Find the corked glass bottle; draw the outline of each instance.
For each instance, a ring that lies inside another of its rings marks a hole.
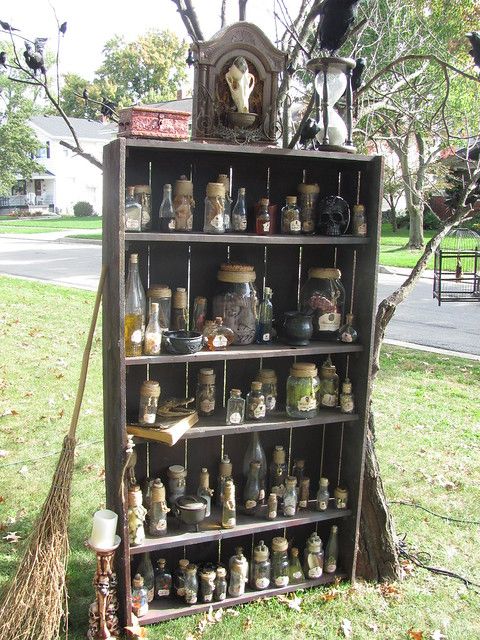
[[[354,315],[351,313],[347,313],[346,316],[345,324],[339,329],[339,333],[338,337],[339,341],[346,343],[354,343],[358,341],[358,333],[354,326]]]
[[[147,590],[144,585],[144,580],[140,574],[136,574],[133,579],[131,596],[132,598],[132,612],[139,618],[147,614],[149,609],[148,602],[148,597]]]
[[[321,578],[323,571],[324,557],[322,545],[322,542],[319,536],[314,532],[307,540],[304,552],[304,572],[306,577],[312,579]]]
[[[274,537],[272,541],[272,580],[275,586],[280,587],[286,587],[289,583],[289,570],[288,547],[288,541],[282,537]]]
[[[342,413],[349,414],[353,414],[355,409],[354,397],[352,391],[352,384],[347,377],[342,384],[342,391],[340,395],[340,409]]]
[[[224,488],[222,510],[222,517],[221,526],[225,529],[233,529],[236,525],[236,513],[235,490],[233,480],[229,479],[225,483]]]
[[[167,505],[166,500],[166,490],[161,480],[158,477],[154,482],[152,486],[150,498],[150,506],[148,510],[149,534],[156,537],[160,537],[166,535],[167,531],[167,514],[170,510]]]
[[[142,577],[144,582],[144,586],[147,591],[147,601],[149,604],[153,601],[155,594],[155,586],[154,571],[150,555],[151,554],[147,552],[142,554],[141,560],[137,568],[137,573]]]
[[[172,189],[171,184],[165,184],[163,190],[163,197],[159,212],[159,223],[160,231],[165,233],[167,232],[175,232],[175,216],[172,201]]]
[[[262,198],[260,201],[260,206],[258,212],[256,216],[256,235],[269,235],[271,231],[271,220],[269,212],[269,198]]]
[[[237,389],[231,389],[229,398],[227,404],[226,425],[234,425],[243,424],[244,420],[245,412],[245,400],[241,396],[241,390]]]
[[[152,303],[150,306],[150,315],[148,324],[145,330],[144,351],[144,355],[159,355],[161,351],[162,334],[162,330],[159,323],[159,307],[158,303]]]
[[[269,471],[269,480],[270,492],[276,494],[279,498],[283,498],[285,491],[285,484],[287,476],[286,453],[283,446],[277,444],[273,452],[273,457]]]
[[[338,526],[334,524],[331,528],[330,536],[326,547],[325,556],[325,562],[324,569],[326,573],[333,573],[336,571],[338,560]]]
[[[281,230],[282,234],[300,235],[302,226],[301,224],[300,212],[297,206],[297,196],[287,196],[285,205],[281,211]]]
[[[262,493],[259,476],[260,470],[260,461],[250,461],[250,468],[244,490],[244,510],[247,515],[253,515],[257,512],[258,505],[262,500]]]
[[[156,414],[158,406],[158,401],[161,389],[159,383],[153,380],[147,380],[142,383],[140,390],[139,411],[138,421],[141,426],[152,426],[156,420]]]
[[[230,180],[228,175],[224,174],[219,174],[216,182],[223,184],[225,191],[224,219],[224,223],[225,231],[228,232],[231,228],[232,224],[231,222],[232,210],[233,202],[230,196]]]
[[[320,406],[330,408],[337,407],[339,402],[339,377],[336,371],[336,366],[332,363],[330,355],[322,365],[320,372],[320,391],[319,395],[320,401]]]
[[[226,568],[219,566],[216,571],[215,583],[214,596],[215,601],[220,602],[224,601],[226,599],[227,591]]]
[[[142,344],[145,327],[146,309],[146,302],[145,293],[140,278],[138,268],[138,254],[131,254],[129,260],[129,270],[126,283],[125,296],[125,321],[124,331],[125,353],[127,357],[142,355]]]
[[[225,188],[223,184],[211,182],[207,184],[205,203],[204,222],[203,231],[207,233],[225,233]]]
[[[198,586],[197,566],[194,564],[189,564],[185,570],[185,602],[190,605],[197,603],[198,597]]]
[[[186,331],[188,328],[188,309],[187,292],[185,288],[177,288],[173,295],[171,329],[174,331]]]
[[[200,601],[204,603],[209,603],[213,601],[215,586],[215,580],[216,574],[214,566],[208,564],[200,569],[199,573],[200,591]]]
[[[166,565],[166,561],[163,557],[157,560],[157,570],[155,576],[155,596],[158,598],[165,598],[170,596],[172,588],[172,577],[171,573],[167,570]]]
[[[269,550],[262,539],[253,550],[253,556],[251,564],[250,579],[250,585],[252,589],[261,590],[266,589],[270,586],[271,574],[271,563],[269,557]]]
[[[262,368],[258,372],[254,378],[262,383],[262,392],[265,397],[266,414],[275,410],[277,401],[277,376],[275,370],[272,369]]]
[[[220,317],[215,317],[215,326],[212,328],[207,337],[207,348],[211,351],[226,350],[226,348],[232,344],[235,338],[234,333],[231,329],[223,324],[223,319]]]
[[[219,467],[218,473],[217,484],[216,503],[218,507],[222,507],[223,501],[225,482],[232,477],[232,464],[228,455],[224,454],[220,462]]]
[[[135,186],[130,186],[126,188],[125,211],[125,232],[138,232],[142,231],[142,215],[141,217],[142,209],[140,203],[136,201],[134,196]]]
[[[318,511],[324,511],[328,509],[330,496],[329,491],[329,483],[328,478],[321,477],[319,483],[319,487],[316,498],[316,507]]]
[[[195,203],[193,197],[193,182],[189,180],[183,175],[175,183],[173,204],[173,208],[175,220],[175,229],[178,231],[191,231],[193,227],[193,218]]]
[[[184,599],[185,595],[185,571],[188,565],[190,564],[188,559],[183,558],[179,560],[177,568],[174,574],[174,591],[175,595],[179,598]]]
[[[299,489],[299,500],[298,505],[300,509],[307,509],[308,507],[309,496],[310,488],[310,478],[306,477],[303,477],[300,484]]]
[[[196,392],[196,405],[197,411],[200,416],[211,416],[215,411],[215,399],[216,391],[215,380],[216,378],[214,370],[210,368],[203,368],[199,370]]]
[[[254,380],[251,384],[251,391],[247,394],[246,403],[246,411],[247,419],[252,420],[261,420],[265,418],[266,412],[265,397],[262,392],[262,383]]]
[[[151,187],[148,185],[135,185],[134,190],[134,196],[136,201],[140,204],[141,210],[141,231],[150,231],[152,226],[151,221],[152,217],[151,202]]]
[[[290,553],[289,572],[289,580],[290,584],[297,584],[304,581],[305,578],[299,557],[299,549],[293,546]]]
[[[202,468],[200,474],[199,482],[199,486],[197,490],[197,496],[202,498],[206,500],[207,505],[205,513],[205,517],[209,517],[211,513],[211,499],[213,494],[213,490],[209,486],[209,473],[207,468]]]
[[[292,517],[296,514],[298,502],[298,493],[296,485],[296,478],[293,476],[287,476],[285,483],[285,491],[283,497],[283,515],[286,517]]]
[[[302,234],[312,234],[315,232],[316,220],[316,206],[320,190],[319,185],[317,184],[312,184],[302,183],[298,185],[299,201]]]
[[[233,209],[232,214],[232,232],[243,232],[247,230],[247,216],[245,200],[245,188],[238,188],[238,194],[237,201]]]

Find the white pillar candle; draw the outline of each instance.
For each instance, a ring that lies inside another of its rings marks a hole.
[[[99,510],[94,514],[92,532],[90,540],[90,544],[95,548],[102,549],[108,549],[114,547],[115,543],[115,537],[118,517],[116,513],[110,510]]]

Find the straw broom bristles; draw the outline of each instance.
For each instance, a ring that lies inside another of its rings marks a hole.
[[[26,550],[14,576],[9,582],[0,599],[0,640],[58,640],[62,617],[67,625],[68,604],[67,600],[66,573],[69,552],[68,531],[70,507],[71,486],[74,466],[75,436],[88,368],[89,359],[106,271],[104,265],[100,278],[88,337],[84,352],[77,394],[69,431],[65,438],[49,492],[34,527]]]

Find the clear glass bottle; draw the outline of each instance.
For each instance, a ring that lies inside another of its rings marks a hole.
[[[264,486],[267,472],[267,462],[265,452],[261,442],[259,433],[254,431],[251,435],[250,440],[244,455],[242,469],[243,476],[247,479],[250,467],[250,462],[253,460],[257,460],[261,463],[260,472],[260,478],[262,482],[262,486]]]
[[[339,377],[336,372],[336,368],[329,355],[327,359],[322,365],[320,372],[320,382],[319,403],[321,407],[333,408],[338,406],[339,400]]]
[[[258,316],[256,330],[256,343],[261,344],[269,344],[272,340],[273,309],[271,300],[272,292],[271,288],[265,286],[264,291],[264,296],[262,301],[259,306]]]
[[[141,426],[151,426],[155,424],[158,405],[158,401],[160,394],[160,386],[158,382],[153,380],[147,380],[142,383],[140,390],[139,408],[138,421]]]
[[[207,503],[207,507],[205,513],[205,517],[209,517],[211,514],[211,501],[213,493],[213,489],[209,488],[209,473],[207,468],[202,468],[200,474],[199,481],[199,485],[197,491],[197,496],[203,498]]]
[[[354,326],[354,316],[351,312],[346,315],[346,320],[344,325],[340,328],[338,333],[340,341],[346,343],[354,343],[358,341],[358,333]]]
[[[174,331],[186,331],[188,328],[188,309],[187,292],[185,288],[181,287],[176,289],[173,295],[172,309],[171,328]]]
[[[266,412],[265,397],[262,392],[262,383],[254,380],[251,384],[251,391],[247,394],[246,401],[246,414],[248,420],[261,420],[265,418]]]
[[[316,498],[316,509],[319,511],[324,511],[328,509],[330,496],[329,489],[329,483],[328,478],[321,477],[319,483],[319,487]]]
[[[290,552],[289,573],[289,584],[297,584],[305,581],[305,578],[299,557],[299,551],[297,547],[292,547]]]
[[[258,300],[254,284],[256,276],[253,266],[245,264],[231,263],[226,263],[221,265],[217,275],[218,285],[213,300],[213,314],[223,318],[224,325],[233,330],[235,337],[234,344],[243,345],[255,343]]]
[[[216,571],[215,583],[214,596],[214,600],[218,602],[222,602],[226,599],[227,591],[226,568],[221,566],[219,566]]]
[[[303,477],[300,484],[298,492],[299,495],[298,506],[301,509],[307,509],[308,507],[310,488],[310,478],[306,477]]]
[[[198,374],[198,378],[196,392],[196,407],[197,411],[200,416],[211,416],[215,411],[215,399],[216,391],[215,380],[216,378],[214,370],[210,368],[201,368]]]
[[[243,595],[245,591],[245,586],[248,580],[249,567],[248,562],[243,553],[242,547],[237,547],[235,555],[231,557],[229,562],[230,576],[230,580],[228,588],[228,592],[230,596],[237,597]]]
[[[166,502],[166,490],[161,480],[157,477],[152,486],[150,500],[150,505],[148,509],[149,535],[156,537],[160,537],[166,535],[167,531],[167,515],[170,511]]]
[[[187,470],[181,465],[172,465],[167,469],[168,485],[168,502],[172,507],[178,498],[186,494],[186,484]]]
[[[342,384],[342,391],[340,395],[340,409],[342,413],[349,414],[353,414],[355,410],[354,396],[352,392],[352,384],[347,377]]]
[[[215,317],[215,325],[209,333],[207,337],[207,348],[212,351],[224,350],[233,343],[235,337],[233,331],[228,327],[223,325],[223,319],[220,317]]]
[[[289,570],[288,547],[288,541],[282,537],[274,537],[272,541],[272,581],[276,587],[284,587],[289,585]]]
[[[286,412],[289,417],[300,418],[310,418],[318,415],[318,393],[320,385],[317,368],[314,363],[302,362],[295,362],[290,369],[290,374],[287,380],[287,395]]]
[[[173,208],[175,220],[175,231],[191,231],[193,227],[193,218],[195,203],[193,196],[193,184],[191,180],[188,180],[186,176],[182,175],[175,183],[173,204]]]
[[[161,350],[162,332],[159,322],[159,307],[158,303],[152,303],[150,307],[150,315],[148,324],[145,330],[144,351],[145,355],[159,355]]]
[[[252,589],[257,590],[267,589],[270,585],[271,575],[271,563],[269,557],[269,550],[262,539],[253,550],[253,557],[251,565],[250,578],[250,585]]]
[[[297,481],[297,487],[300,488],[302,480],[303,480],[305,472],[305,459],[295,459],[292,471],[292,475],[296,477]]]
[[[287,196],[285,205],[281,211],[281,230],[282,234],[299,235],[302,228],[300,216],[300,212],[297,206],[297,196]]]
[[[225,529],[230,529],[236,527],[236,512],[235,491],[235,487],[232,479],[227,479],[225,482],[224,488],[222,510],[222,519],[221,526]]]
[[[244,510],[247,515],[253,515],[257,512],[259,503],[262,502],[261,495],[261,488],[259,475],[260,471],[260,461],[251,461],[249,474],[245,485],[243,497],[244,501]]]
[[[163,188],[163,197],[159,212],[159,223],[160,231],[165,233],[167,232],[175,232],[175,214],[173,209],[172,196],[172,189],[171,184],[165,184]]]
[[[125,232],[138,232],[142,231],[141,206],[135,199],[134,194],[135,186],[130,186],[126,188],[125,209]]]
[[[221,183],[214,183],[212,182],[207,184],[204,215],[204,224],[203,231],[207,233],[225,233],[225,186]]]
[[[278,497],[276,493],[270,493],[268,498],[267,511],[267,519],[272,520],[276,519],[277,515],[278,505]]]
[[[155,596],[158,598],[162,598],[169,597],[171,593],[172,587],[172,577],[171,573],[167,570],[166,565],[166,560],[162,558],[157,560],[157,569],[155,575]]]
[[[132,590],[131,594],[132,598],[132,612],[139,618],[140,618],[148,613],[149,606],[148,605],[148,597],[147,590],[144,585],[144,580],[140,574],[136,574],[133,579],[132,584]]]
[[[151,205],[151,187],[148,185],[136,185],[134,188],[134,196],[136,200],[140,205],[141,209],[141,231],[151,231],[151,225],[152,216]]]
[[[266,414],[267,414],[275,410],[277,402],[277,376],[275,371],[272,369],[261,368],[254,378],[262,383],[262,392],[265,397]]]
[[[337,340],[339,330],[342,324],[345,302],[345,290],[341,281],[341,273],[339,269],[333,268],[325,268],[311,267],[308,272],[308,280],[302,287],[300,293],[300,312],[307,314],[311,314],[313,322],[313,340]]]
[[[232,477],[232,464],[228,455],[224,454],[220,462],[219,466],[217,482],[216,503],[218,507],[222,507],[223,501],[225,482]]]
[[[285,491],[283,497],[283,515],[286,517],[292,517],[296,514],[297,510],[298,500],[298,493],[296,485],[296,478],[293,476],[287,476],[285,483]]]
[[[185,600],[186,604],[190,604],[189,605],[197,603],[198,597],[198,586],[197,566],[191,563],[186,567],[184,576]]]
[[[194,300],[192,320],[191,321],[191,330],[202,333],[204,329],[206,319],[207,311],[207,298],[202,296],[197,296]]]
[[[312,234],[315,232],[316,220],[316,206],[320,190],[319,185],[317,184],[312,184],[302,183],[298,185],[300,215],[302,228],[302,234]]]
[[[202,331],[202,334],[206,342],[207,338],[216,326],[215,322],[212,320],[206,320]]]
[[[234,425],[243,424],[244,420],[245,412],[245,400],[241,396],[241,390],[237,389],[232,389],[230,392],[230,396],[227,402],[226,423],[228,425]]]
[[[269,198],[261,198],[260,202],[260,206],[258,212],[256,216],[256,235],[269,235],[271,232],[271,220],[269,212]]]
[[[141,560],[137,568],[136,573],[143,578],[143,585],[147,592],[147,602],[150,603],[152,602],[155,596],[155,586],[154,571],[152,563],[149,552],[142,554]]]
[[[147,291],[148,309],[149,316],[151,313],[152,303],[158,304],[158,319],[161,330],[169,330],[171,323],[171,314],[172,292],[168,285],[158,284],[152,284]]]
[[[174,574],[174,592],[177,597],[181,599],[185,599],[185,572],[188,565],[189,567],[189,560],[184,558],[179,560],[177,568]]]
[[[225,193],[224,219],[224,226],[226,232],[230,231],[231,227],[231,221],[233,202],[230,196],[230,180],[228,175],[224,174],[218,174],[217,182],[224,185]]]
[[[200,601],[204,603],[209,603],[213,601],[215,586],[215,581],[216,573],[213,565],[208,564],[203,567],[199,570],[200,586]]]
[[[333,498],[334,496],[335,505],[337,509],[346,509],[348,504],[348,489],[339,486],[335,488]]]
[[[319,536],[314,532],[310,536],[307,540],[304,552],[304,573],[306,578],[313,579],[317,579],[321,577],[323,572],[324,557],[322,545],[322,542]]]
[[[232,212],[232,232],[245,232],[247,229],[247,216],[245,200],[245,188],[239,188],[237,200]]]
[[[142,343],[145,326],[146,310],[146,304],[145,293],[140,278],[138,268],[138,254],[130,254],[129,263],[129,270],[126,283],[125,302],[125,325],[124,329],[125,355],[128,357],[142,355]]]
[[[273,454],[272,460],[269,471],[269,482],[270,492],[276,494],[279,498],[283,498],[285,491],[285,484],[287,476],[286,453],[283,446],[276,444]]]
[[[333,573],[336,571],[338,560],[338,526],[334,524],[331,528],[330,536],[326,547],[325,556],[325,562],[324,569],[326,573]]]
[[[353,236],[366,237],[367,233],[367,224],[365,212],[365,206],[361,204],[357,204],[353,206],[353,215],[352,226]]]

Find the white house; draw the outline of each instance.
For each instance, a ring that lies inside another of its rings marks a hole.
[[[71,134],[63,119],[59,116],[42,115],[31,117],[30,123],[42,146],[36,159],[38,163],[44,167],[43,171],[32,175],[31,179],[19,180],[10,197],[0,199],[0,211],[22,208],[46,212],[51,211],[63,214],[73,214],[73,205],[79,201],[86,201],[92,204],[95,212],[102,213],[102,172],[88,161],[72,152],[60,144],[62,140],[74,145]],[[117,136],[117,125],[113,123],[106,124],[96,121],[77,118],[69,118],[77,135],[82,149],[101,161],[103,146]]]

